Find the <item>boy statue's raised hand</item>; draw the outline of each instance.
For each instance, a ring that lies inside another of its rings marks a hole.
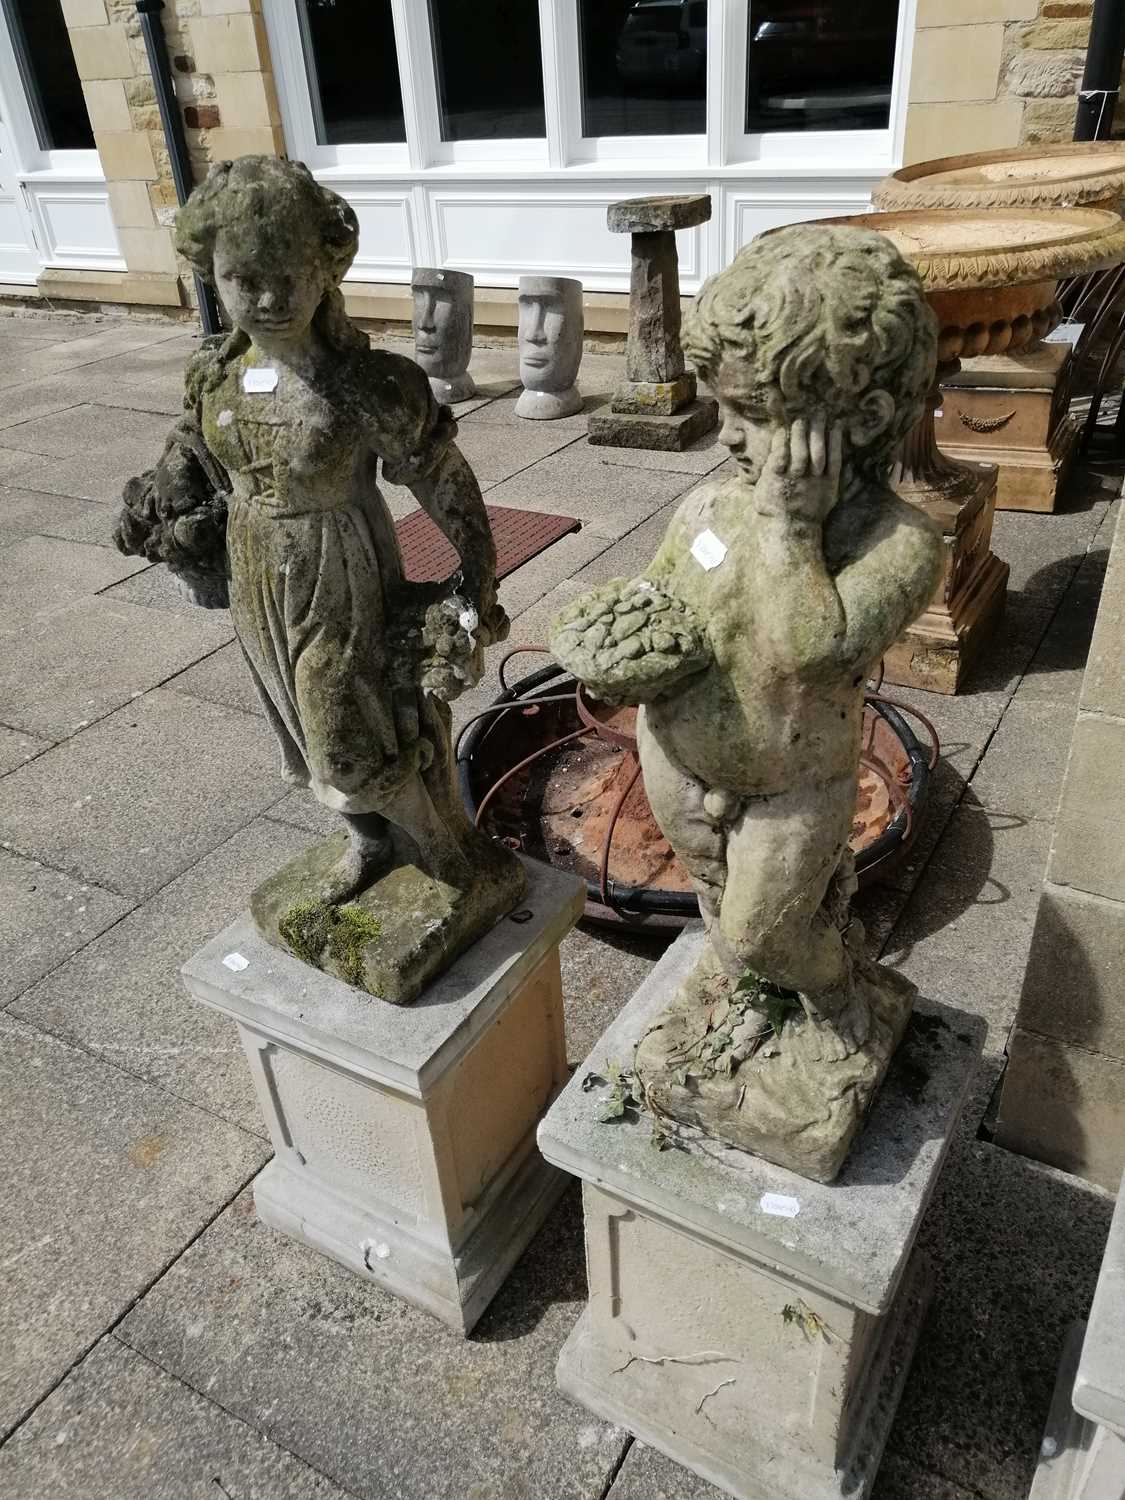
[[[906,1025],[915,992],[907,981],[867,959],[861,926],[848,912],[854,879],[848,841],[854,814],[866,679],[890,645],[930,601],[940,575],[943,543],[932,523],[896,497],[886,481],[892,452],[917,417],[933,377],[937,331],[917,276],[886,238],[866,230],[799,225],[756,240],[704,287],[686,324],[685,349],[718,398],[736,475],[701,484],[684,499],[651,565],[637,580],[614,580],[570,606],[555,627],[554,654],[598,695],[639,704],[638,741],[649,802],[698,894],[707,936],[698,964],[638,1046],[635,1072],[656,1111],[823,1181],[835,1176]]]

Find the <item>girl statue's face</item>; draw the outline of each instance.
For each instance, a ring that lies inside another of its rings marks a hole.
[[[294,341],[306,334],[331,281],[326,271],[327,255],[313,237],[301,227],[288,234],[275,222],[267,226],[259,224],[219,232],[212,261],[214,281],[219,296],[234,325],[255,341]]]

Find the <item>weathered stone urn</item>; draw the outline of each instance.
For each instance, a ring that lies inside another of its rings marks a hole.
[[[886,655],[886,680],[939,692],[957,693],[969,669],[996,630],[1004,602],[1008,569],[990,549],[998,469],[982,457],[968,463],[938,449],[934,414],[942,409],[943,387],[965,357],[1018,352],[1048,332],[1059,319],[1055,293],[1058,277],[1113,264],[1125,251],[1125,224],[1107,210],[1026,208],[971,212],[913,210],[859,215],[829,222],[876,230],[887,235],[918,272],[939,324],[938,369],[928,410],[902,444],[893,479],[897,492],[935,520],[945,536],[947,552],[944,574],[930,606]]]
[[[989,461],[998,464],[997,508],[1052,511],[1056,506],[1080,433],[1068,410],[1074,360],[1073,341],[1082,329],[1079,320],[1063,341],[1046,343],[1038,332],[1021,347],[1013,343],[1001,351],[965,356],[959,369],[945,378],[945,397],[935,421],[936,440],[943,452],[968,461]],[[938,159],[905,167],[884,179],[872,193],[874,207],[883,210],[948,210],[990,213],[999,209],[1047,210],[1085,208],[1117,211],[1125,181],[1125,144],[1111,141],[1057,143]],[[1096,299],[1077,312],[1081,321],[1094,315]]]

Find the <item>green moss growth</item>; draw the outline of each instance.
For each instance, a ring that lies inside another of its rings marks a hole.
[[[334,911],[327,903],[307,900],[294,903],[278,921],[278,930],[282,938],[294,954],[304,962],[314,967],[319,967],[321,954],[328,943]]]
[[[362,986],[364,975],[364,948],[381,936],[381,923],[358,906],[350,905],[332,910],[328,934],[329,953],[344,980],[356,986]]]

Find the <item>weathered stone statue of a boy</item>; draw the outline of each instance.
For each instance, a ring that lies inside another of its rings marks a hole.
[[[928,520],[893,494],[886,477],[894,446],[917,419],[935,368],[935,329],[918,278],[886,238],[866,230],[797,226],[758,239],[704,286],[685,327],[685,349],[720,401],[722,433],[740,472],[704,483],[685,498],[652,564],[632,582],[617,580],[574,604],[558,621],[553,646],[560,660],[602,697],[643,704],[637,729],[646,787],[655,816],[696,886],[707,932],[700,962],[637,1049],[636,1076],[653,1109],[822,1181],[835,1176],[906,1025],[914,992],[906,980],[866,959],[861,925],[847,918],[853,878],[848,840],[854,813],[866,677],[935,590],[942,561],[942,540]]]

